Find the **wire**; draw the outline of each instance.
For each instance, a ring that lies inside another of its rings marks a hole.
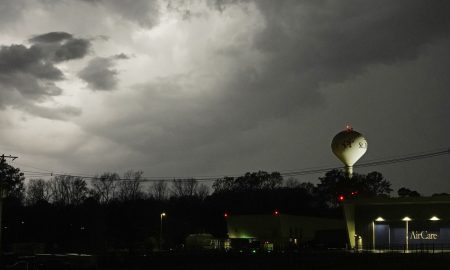
[[[417,160],[431,158],[450,154],[450,148],[442,148],[437,150],[425,152],[410,154],[387,159],[381,159],[358,164],[358,165],[353,166],[358,168],[378,166],[386,165]],[[227,177],[237,177],[237,175],[223,175],[221,176],[210,176],[188,177],[144,177],[138,181],[145,182],[151,182],[164,180],[168,181],[172,180],[183,181],[189,181],[193,179],[200,181],[214,181],[221,178]],[[48,170],[45,172],[23,170],[24,174],[28,176],[35,177],[67,176],[76,177],[88,180],[96,180],[103,179],[99,176],[95,176],[84,174],[76,174],[54,173]],[[342,169],[345,167],[334,167],[329,166],[325,167],[316,167],[311,169],[291,170],[282,171],[280,174],[285,177],[323,173],[335,169]],[[124,178],[117,178],[116,181],[132,181],[136,179]]]

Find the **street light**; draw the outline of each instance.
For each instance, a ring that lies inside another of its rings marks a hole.
[[[160,215],[160,230],[159,245],[159,249],[162,250],[162,240],[163,224],[163,217],[167,216],[166,215],[165,211],[164,213],[163,211]]]
[[[408,252],[409,248],[409,242],[408,244],[409,239],[407,238],[409,238],[408,233],[409,235],[408,230],[408,222],[412,220],[412,219],[407,216],[405,217],[401,220],[406,222],[406,223],[405,240],[406,238],[406,252]]]

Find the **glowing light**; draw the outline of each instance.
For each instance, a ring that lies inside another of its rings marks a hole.
[[[224,214],[224,218],[228,218],[228,213],[225,212]]]
[[[386,221],[381,217],[379,217],[374,220],[378,222]]]
[[[161,215],[161,218],[166,216],[166,213],[162,212],[164,213],[161,213],[160,217]]]
[[[411,221],[412,219],[407,216],[403,218],[402,221]]]
[[[429,220],[433,221],[437,221],[440,220],[437,216],[432,216]]]
[[[279,211],[277,210],[275,210],[273,214],[276,216],[280,215],[279,214]]]
[[[338,201],[343,202],[345,200],[345,196],[343,195],[339,195],[338,197]]]

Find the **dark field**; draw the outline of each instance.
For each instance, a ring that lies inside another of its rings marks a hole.
[[[19,258],[13,262],[11,257],[5,269],[95,269],[99,270],[140,269],[211,269],[215,270],[228,269],[232,270],[243,269],[275,269],[280,270],[287,269],[375,269],[380,270],[396,269],[450,269],[450,254],[378,254],[327,253],[303,254],[216,254],[194,253],[162,253],[145,256],[102,256],[98,257],[68,256],[43,256],[24,258]]]

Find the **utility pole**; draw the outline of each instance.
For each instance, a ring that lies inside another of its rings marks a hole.
[[[14,160],[18,158],[17,156],[8,155],[2,154],[0,157],[0,266],[2,262],[3,251],[2,246],[2,232],[3,230],[2,219],[3,199],[5,195],[4,192],[5,192],[4,187],[4,183],[6,175],[5,169],[4,165],[6,164],[6,159],[9,159]]]

